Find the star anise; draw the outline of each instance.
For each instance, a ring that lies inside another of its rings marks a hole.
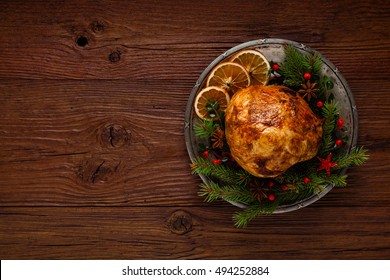
[[[303,98],[307,97],[308,101],[310,101],[312,97],[317,98],[316,93],[320,91],[320,89],[316,88],[316,83],[310,83],[310,81],[307,81],[306,84],[302,84],[301,87],[301,88],[298,92],[298,93],[303,95],[302,98]]]
[[[256,180],[249,183],[249,188],[252,195],[255,199],[256,198],[260,203],[263,198],[267,198],[268,196],[266,192],[268,191],[268,188],[264,187],[264,182],[260,182]]]
[[[212,146],[215,150],[217,148],[222,149],[224,140],[224,131],[219,127],[217,127],[217,128],[213,134],[211,140],[213,142]]]

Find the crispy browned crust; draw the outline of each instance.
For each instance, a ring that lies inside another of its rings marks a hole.
[[[322,122],[312,111],[306,102],[300,97],[295,95],[294,91],[286,87],[273,85],[274,86],[252,86],[238,91],[232,98],[226,111],[225,128],[226,138],[232,155],[239,165],[255,176],[262,177],[276,177],[296,163],[310,159],[316,155],[322,138]]]

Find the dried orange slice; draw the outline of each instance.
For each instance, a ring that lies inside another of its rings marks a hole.
[[[253,50],[243,50],[232,57],[230,61],[239,64],[245,68],[249,75],[251,80],[251,85],[265,85],[268,80],[268,75],[270,67],[269,63],[263,54],[257,51]]]
[[[229,95],[227,91],[221,88],[214,86],[210,86],[212,87],[207,87],[200,91],[196,97],[194,104],[194,108],[197,116],[203,119],[218,119],[218,112],[225,111],[230,100]]]
[[[213,69],[208,78],[207,82],[207,86],[216,86],[225,89],[232,96],[238,89],[248,87],[250,84],[250,77],[248,73],[244,68],[244,67],[236,63],[230,62],[225,62],[220,64],[219,64]]]

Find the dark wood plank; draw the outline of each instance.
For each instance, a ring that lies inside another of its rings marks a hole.
[[[232,227],[231,215],[236,210],[232,207],[187,207],[183,208],[171,207],[139,207],[93,208],[85,207],[81,208],[65,207],[15,208],[1,207],[0,212],[2,221],[8,227],[0,227],[0,254],[3,259],[15,258],[28,259],[44,258],[85,259],[210,259],[338,259],[387,259],[390,251],[390,243],[389,208],[385,211],[380,207],[362,207],[353,209],[346,207],[317,207],[313,209],[305,208],[296,213],[289,213],[258,218],[249,228],[237,229]]]
[[[390,8],[386,1],[376,1],[374,6],[368,1],[341,1],[335,2],[313,1],[299,1],[298,9],[294,1],[225,1],[221,4],[217,2],[187,0],[179,4],[175,1],[164,1],[158,4],[151,2],[141,3],[130,1],[62,1],[4,2],[0,3],[0,43],[2,67],[0,67],[0,77],[37,79],[41,78],[70,79],[133,79],[146,80],[155,79],[164,80],[174,78],[193,82],[195,76],[217,56],[237,44],[259,38],[276,37],[289,39],[308,44],[322,52],[344,71],[359,70],[359,76],[370,76],[373,69],[377,78],[386,78],[390,72],[387,66],[390,62],[388,18]],[[82,47],[76,44],[81,35],[87,38],[88,44]]]

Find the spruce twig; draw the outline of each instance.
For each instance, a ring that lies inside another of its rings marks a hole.
[[[325,186],[329,184],[331,184],[338,187],[345,187],[347,183],[346,184],[347,175],[343,175],[335,174],[327,175],[326,173],[320,172],[322,173],[317,173],[315,177],[312,178],[312,184],[316,186]]]
[[[285,60],[280,66],[280,70],[281,74],[285,77],[284,82],[285,86],[298,87],[304,82],[303,75],[305,71],[303,64],[304,58],[293,46],[289,45],[285,49]]]
[[[368,151],[362,147],[358,147],[353,149],[352,149],[350,153],[346,155],[336,155],[333,159],[334,162],[338,164],[339,165],[333,168],[335,169],[340,169],[348,167],[352,165],[357,165],[357,166],[361,165],[367,161],[368,159]]]
[[[284,205],[294,203],[298,201],[302,200],[310,196],[314,193],[315,189],[310,187],[306,188],[299,188],[292,190],[287,191],[289,192],[284,192],[278,193],[278,194],[280,201],[279,203]]]
[[[336,102],[333,100],[330,101],[325,103],[322,110],[322,114],[325,119],[322,127],[323,131],[323,133],[322,142],[319,150],[319,154],[320,156],[324,156],[328,154],[329,152],[333,150],[335,142],[334,143],[333,137],[333,133],[335,129],[336,125],[336,120],[339,113]]]
[[[214,133],[216,129],[219,125],[213,122],[212,120],[200,119],[196,125],[194,127],[194,133],[197,137],[204,138],[210,138]]]
[[[198,157],[191,166],[193,174],[201,174],[209,177],[213,177],[224,182],[230,184],[239,185],[247,185],[250,179],[249,173],[242,169],[237,170],[230,168],[223,164],[214,165],[210,160],[206,158]]]
[[[310,73],[314,78],[318,78],[322,65],[322,61],[320,56],[317,53],[304,55],[291,45],[287,45],[285,48],[285,58],[284,62],[280,66],[280,71],[284,78],[284,85],[291,87],[298,87],[302,85],[305,81],[303,77],[304,73]]]
[[[255,218],[261,215],[268,215],[272,214],[276,207],[275,205],[256,204],[250,206],[244,210],[241,211],[234,214],[233,219],[234,222],[236,227],[246,227],[250,221],[251,221]]]
[[[226,201],[232,201],[247,204],[253,203],[257,200],[251,195],[250,189],[245,186],[229,185],[221,185],[215,182],[210,180],[208,184],[204,183],[200,185],[200,189],[199,195],[205,197],[205,202],[210,202],[214,201],[218,199],[222,199]]]

